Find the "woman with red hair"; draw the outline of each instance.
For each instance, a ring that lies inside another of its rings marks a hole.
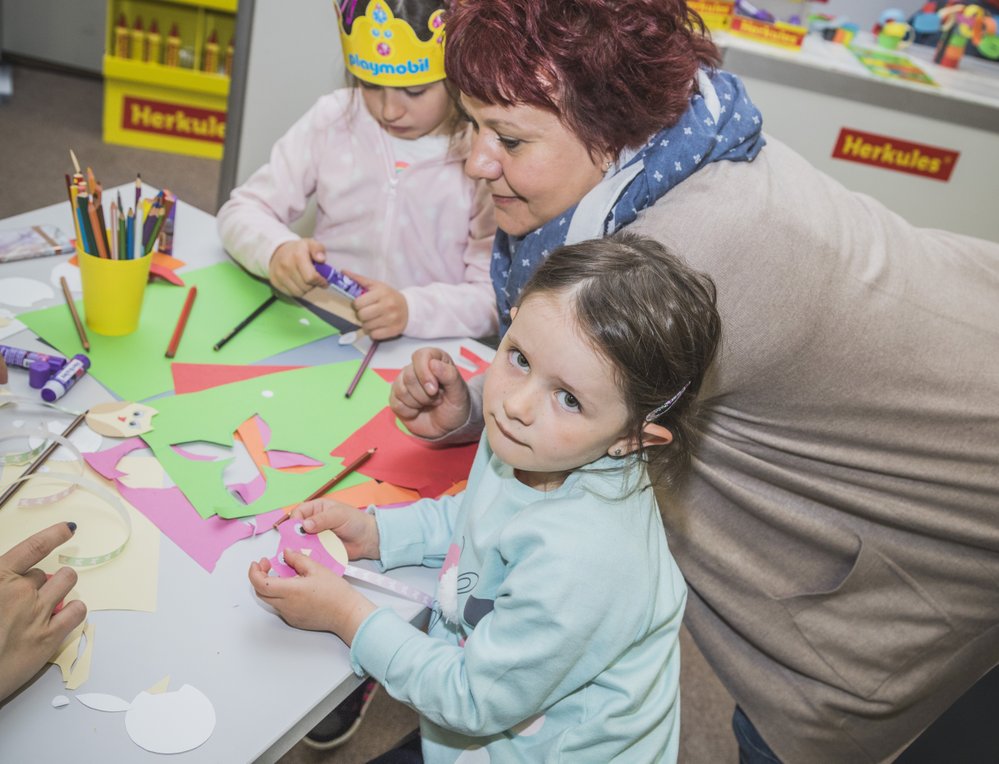
[[[703,387],[698,449],[688,476],[658,489],[670,545],[690,588],[685,624],[738,704],[734,723],[743,761],[876,762],[894,758],[958,697],[999,662],[999,352],[999,245],[955,234],[915,227],[869,197],[850,192],[769,135],[738,78],[716,69],[720,56],[683,0],[459,0],[447,18],[446,68],[475,133],[466,172],[490,187],[499,228],[490,269],[503,326],[529,273],[557,246],[626,229],[660,241],[715,280],[723,341]],[[474,439],[483,426],[480,388],[466,385],[446,353],[425,348],[393,383],[392,408],[413,434],[444,442]]]

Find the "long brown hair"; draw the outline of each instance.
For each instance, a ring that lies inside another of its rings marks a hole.
[[[648,415],[683,390],[671,408],[652,421],[667,428],[674,438],[669,445],[639,451],[655,485],[670,485],[687,465],[695,442],[698,391],[717,348],[721,327],[714,283],[707,275],[694,270],[657,241],[621,231],[611,236],[557,248],[539,267],[521,293],[519,303],[535,293],[572,293],[576,320],[581,331],[614,368],[629,412],[629,428],[639,440]]]

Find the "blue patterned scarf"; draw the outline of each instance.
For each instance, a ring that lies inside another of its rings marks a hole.
[[[706,165],[716,161],[752,161],[766,143],[762,135],[762,116],[749,98],[741,81],[730,73],[719,71],[709,75],[702,72],[699,77],[699,93],[692,98],[690,106],[676,124],[657,133],[615,173],[606,178],[576,205],[523,237],[513,237],[500,230],[494,240],[490,274],[496,295],[502,334],[510,326],[509,313],[530,276],[551,251],[563,244],[610,234],[633,222],[641,211],[653,204],[672,188]]]

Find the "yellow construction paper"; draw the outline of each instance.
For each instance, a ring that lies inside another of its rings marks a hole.
[[[11,499],[0,513],[0,538],[22,539],[57,522],[73,521],[78,525],[73,539],[55,550],[37,566],[50,575],[63,566],[58,560],[59,553],[97,554],[112,545],[124,532],[121,519],[115,510],[86,490],[75,490],[54,503],[21,507],[20,499],[52,493],[56,483],[34,485],[33,479]],[[69,598],[82,600],[91,611],[106,610],[135,610],[149,612],[156,611],[160,532],[147,518],[126,502],[122,502],[132,522],[132,535],[122,554],[105,564],[77,569],[78,581]],[[23,468],[6,467],[0,479],[0,489],[18,476]],[[106,481],[86,466],[84,474],[88,479],[108,486]]]

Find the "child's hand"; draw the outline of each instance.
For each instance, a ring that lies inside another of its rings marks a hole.
[[[376,609],[375,605],[357,591],[339,575],[302,554],[285,549],[284,561],[299,574],[293,578],[268,577],[270,562],[265,558],[251,564],[248,574],[251,583],[260,598],[275,609],[287,623],[298,628],[336,633],[349,647],[363,620]]]
[[[336,534],[343,543],[350,559],[376,559],[380,558],[378,528],[374,517],[350,505],[330,499],[319,499],[302,503],[291,513],[291,517],[300,519],[304,530],[308,533],[315,534],[328,529]]]
[[[274,287],[285,294],[295,297],[301,296],[314,287],[326,285],[326,280],[314,269],[313,262],[325,262],[325,247],[315,239],[308,238],[285,242],[276,249],[271,258],[268,271],[269,280]]]
[[[344,272],[366,289],[365,293],[354,300],[353,305],[364,330],[373,340],[381,340],[390,339],[403,333],[408,322],[408,305],[403,294],[386,283],[370,279],[349,271]]]
[[[425,438],[441,437],[461,427],[468,419],[472,407],[469,389],[450,356],[439,348],[430,347],[417,350],[412,357],[412,362],[401,371],[392,384],[389,402],[390,408],[412,434]]]

